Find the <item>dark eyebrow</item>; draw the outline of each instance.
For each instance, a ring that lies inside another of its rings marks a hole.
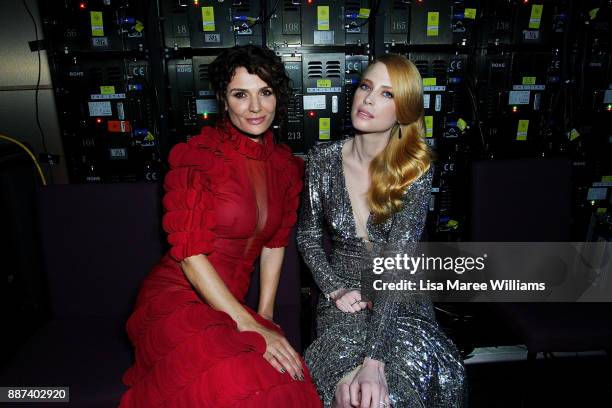
[[[233,92],[237,91],[246,92],[248,93],[249,91],[247,89],[237,88],[233,88],[227,92]],[[272,89],[271,86],[264,86],[257,91],[259,91],[267,89]]]

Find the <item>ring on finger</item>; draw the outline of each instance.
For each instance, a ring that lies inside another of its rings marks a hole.
[[[355,300],[355,302],[351,303],[351,307],[352,306],[357,303],[360,303],[362,301],[360,300]]]
[[[383,402],[384,401],[379,401],[379,405],[383,407],[387,407],[388,406],[387,403]]]

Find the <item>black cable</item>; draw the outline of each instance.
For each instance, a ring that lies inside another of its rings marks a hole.
[[[277,10],[281,0],[277,0],[274,6],[272,11],[264,18],[262,19],[263,8],[260,9],[260,14],[256,20],[251,24],[244,27],[239,27],[235,30],[238,32],[245,31],[252,29],[255,25],[260,24],[262,25],[263,29],[265,29],[265,24],[272,16]]]
[[[472,108],[473,114],[473,118],[478,131],[480,137],[481,147],[485,153],[490,147],[487,145],[480,118],[479,109],[476,95],[477,93],[476,82],[474,76],[466,71],[465,75],[466,81],[466,88]],[[472,60],[473,55],[471,53],[467,61],[466,61],[468,65],[472,65],[473,59]]]
[[[374,16],[378,15],[378,14],[382,0],[381,0],[376,3],[376,5],[375,9],[371,11],[370,15],[365,19],[365,21],[359,24],[351,25],[349,24],[345,26],[348,29],[354,29],[362,27],[367,24],[372,20]]]
[[[38,35],[38,31],[36,21],[28,5],[27,4],[26,0],[22,0],[22,2],[33,23],[35,33],[35,37],[37,48],[38,66],[37,81],[35,89],[35,114],[37,126],[41,136],[43,151],[48,154],[45,135],[42,127],[40,122],[39,107],[39,93],[41,78],[41,60],[39,39]]]
[[[567,13],[566,24],[565,24],[562,42],[561,59],[561,73],[560,77],[561,85],[561,93],[563,97],[563,112],[561,121],[562,123],[562,131],[564,136],[568,131],[565,113],[566,112],[565,108],[567,104],[568,92],[568,88],[573,85],[569,80],[568,67],[570,60],[569,32],[572,28],[571,25],[573,21],[572,19],[573,15],[573,2],[569,2]]]
[[[262,23],[263,24],[270,20],[270,19],[277,11],[280,4],[280,0],[277,0],[271,12],[267,15]]]
[[[152,102],[154,113],[154,118],[152,119],[153,127],[153,134],[155,138],[155,149],[159,160],[161,157],[161,150],[159,144],[159,130],[157,120],[161,117],[162,113],[160,109],[161,103],[160,105],[159,96],[156,88],[153,86],[151,84],[146,77],[143,77],[144,87],[150,95],[152,94],[153,98],[153,102]]]

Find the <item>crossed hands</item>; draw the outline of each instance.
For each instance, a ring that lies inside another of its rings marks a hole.
[[[388,387],[384,371],[384,363],[366,357],[363,364],[351,372],[340,381],[337,385],[333,408],[351,408],[355,407],[364,408],[381,408],[390,407]],[[363,301],[359,290],[343,289],[339,289],[329,294],[331,299],[334,301],[335,306],[340,310],[346,313],[355,313],[368,308],[372,309],[372,302]]]
[[[351,408],[355,407],[364,408],[390,408],[390,402],[387,382],[384,371],[384,363],[372,359],[366,358],[363,364],[343,378],[338,384],[336,388],[335,398],[332,404],[332,408]]]

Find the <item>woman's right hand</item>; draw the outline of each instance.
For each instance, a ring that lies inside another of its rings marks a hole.
[[[253,331],[259,333],[264,338],[266,345],[266,350],[263,355],[264,359],[270,363],[277,370],[282,373],[288,372],[291,377],[297,380],[304,380],[304,373],[301,360],[299,355],[293,348],[284,336],[257,323],[253,323],[245,327],[239,327],[239,331]]]
[[[363,363],[351,382],[349,386],[350,403],[352,407],[367,408],[381,408],[390,406],[390,401],[388,387],[384,370],[384,363],[369,358],[365,358]]]
[[[369,307],[371,308],[371,302],[367,302],[362,299],[360,290],[339,289],[329,294],[331,299],[334,301],[335,306],[340,310],[347,313],[355,313],[365,309]]]

